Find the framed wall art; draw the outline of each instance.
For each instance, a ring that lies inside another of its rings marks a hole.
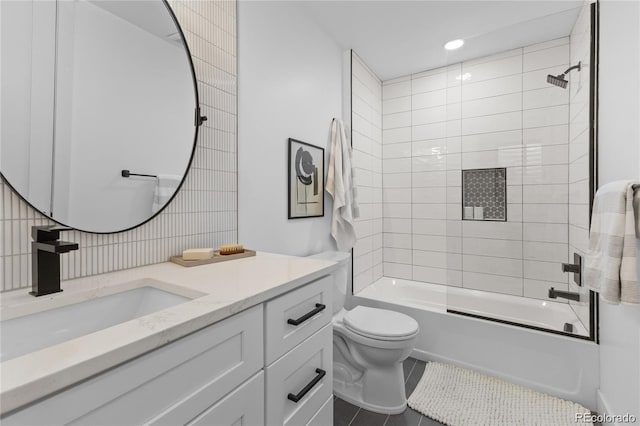
[[[324,149],[295,139],[288,138],[288,218],[292,219],[324,216]]]

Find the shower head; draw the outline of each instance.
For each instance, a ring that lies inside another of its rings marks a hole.
[[[556,86],[560,87],[564,89],[567,87],[568,81],[564,79],[565,74],[561,74],[557,76],[554,76],[549,74],[547,77],[547,82]]]
[[[561,88],[566,89],[568,82],[565,77],[568,73],[574,69],[580,71],[581,67],[581,62],[578,62],[578,64],[569,68],[563,73],[559,75],[555,76],[550,74],[547,77],[547,82]]]

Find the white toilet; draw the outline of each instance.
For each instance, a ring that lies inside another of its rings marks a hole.
[[[337,261],[341,266],[334,274],[333,313],[333,336],[334,358],[333,362],[334,394],[346,401],[370,411],[389,414],[402,413],[406,408],[406,400],[402,362],[411,354],[419,328],[417,322],[412,318],[404,314],[388,310],[358,306],[348,311],[344,307],[347,291],[350,253],[338,252],[324,252],[310,257]]]

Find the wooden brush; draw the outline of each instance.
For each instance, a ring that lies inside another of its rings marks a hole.
[[[227,244],[229,245],[225,245],[221,246],[219,251],[221,256],[222,255],[229,255],[233,254],[242,253],[244,252],[244,248],[242,244]]]

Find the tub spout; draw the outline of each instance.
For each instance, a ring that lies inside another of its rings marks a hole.
[[[572,292],[555,290],[552,286],[548,293],[548,297],[554,299],[559,297],[575,301],[580,301],[580,293],[576,292]]]

